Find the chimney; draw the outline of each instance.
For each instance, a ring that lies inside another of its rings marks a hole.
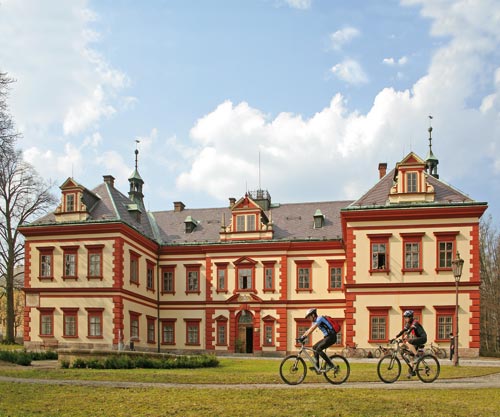
[[[378,167],[379,173],[379,179],[381,179],[386,175],[387,167],[387,163],[379,163]]]
[[[235,205],[236,199],[237,198],[232,197],[230,198],[229,199],[229,208],[231,208]]]
[[[184,210],[185,206],[182,202],[178,201],[176,202],[174,202],[174,212],[180,212]]]
[[[112,187],[114,187],[114,182],[115,178],[111,175],[104,175],[103,178],[104,182]]]

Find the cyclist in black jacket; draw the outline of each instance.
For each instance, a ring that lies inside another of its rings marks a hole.
[[[415,359],[417,353],[417,346],[424,345],[427,341],[427,335],[422,325],[418,321],[414,319],[414,310],[406,310],[403,315],[405,322],[404,328],[395,336],[395,339],[406,333],[407,337],[404,342],[405,347],[413,354]]]

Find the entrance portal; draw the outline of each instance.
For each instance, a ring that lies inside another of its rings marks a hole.
[[[253,353],[253,317],[251,313],[247,310],[243,310],[240,315],[238,319],[238,339],[236,342],[236,353]]]

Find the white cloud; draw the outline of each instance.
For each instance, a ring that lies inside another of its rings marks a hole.
[[[356,37],[360,36],[360,31],[353,27],[346,27],[333,33],[329,35],[330,41],[330,45],[332,49],[339,50],[346,44]]]
[[[300,193],[300,201],[324,199],[326,189],[327,199],[358,198],[378,180],[378,162],[389,162],[389,169],[412,149],[424,158],[427,153],[427,114],[433,114],[433,151],[440,160],[439,172],[442,178],[452,184],[470,184],[466,189],[474,199],[482,200],[499,193],[500,161],[493,150],[500,133],[500,70],[485,64],[494,52],[500,48],[500,27],[491,14],[494,4],[486,0],[479,7],[466,1],[448,2],[405,0],[405,4],[421,4],[423,14],[433,20],[433,34],[449,37],[435,52],[427,72],[409,89],[401,91],[386,87],[377,94],[370,110],[365,115],[349,110],[343,97],[337,93],[328,106],[309,118],[284,112],[272,118],[245,102],[238,103],[224,102],[197,122],[190,133],[196,149],[190,157],[191,165],[177,179],[178,190],[186,189],[206,192],[213,197],[223,200],[230,196],[242,197],[247,183],[249,189],[256,188],[258,181],[258,151],[262,152],[262,188],[267,188],[278,202],[294,202]],[[367,82],[367,77],[355,61],[347,60],[332,68],[333,74],[348,82]],[[471,105],[470,98],[476,95],[478,78],[488,87],[476,106]],[[406,56],[386,62],[401,66],[407,63]]]
[[[382,62],[387,65],[390,66],[395,66],[395,65],[399,66],[403,66],[407,64],[408,60],[408,59],[405,55],[397,60],[391,57],[389,58],[384,58]]]
[[[312,0],[284,0],[284,1],[289,7],[297,9],[305,10],[310,8],[312,4]]]
[[[51,0],[36,2],[29,0],[3,0],[0,6],[0,25],[2,29],[0,40],[0,62],[4,63],[1,68],[19,81],[15,86],[15,93],[11,98],[11,110],[18,126],[25,134],[27,141],[33,140],[33,144],[38,143],[44,136],[39,133],[57,129],[65,135],[77,134],[96,127],[103,117],[109,117],[116,113],[121,91],[128,86],[129,81],[126,74],[114,68],[93,47],[100,39],[100,35],[91,26],[99,17],[87,7],[87,0],[74,0],[70,2]]]
[[[368,82],[368,78],[361,66],[357,61],[351,59],[347,59],[342,62],[332,67],[331,71],[337,78],[350,84],[363,84]]]

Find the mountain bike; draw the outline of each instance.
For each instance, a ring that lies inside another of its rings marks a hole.
[[[425,353],[429,354],[433,354],[440,359],[444,359],[447,358],[447,352],[445,349],[441,348],[438,346],[431,343],[431,346],[425,350]]]
[[[379,347],[375,349],[374,353],[374,357],[376,358],[380,358],[382,356],[392,353],[394,349],[391,347],[384,347],[380,345],[379,346]]]
[[[346,346],[342,351],[343,356],[348,357],[356,357],[363,358],[367,357],[367,353],[365,349],[361,348],[360,347],[359,349],[357,344],[352,345],[354,346],[346,345]]]
[[[399,353],[408,366],[409,370],[409,377],[417,375],[420,380],[425,383],[431,383],[439,376],[440,370],[440,364],[437,358],[432,354],[424,353],[423,346],[419,347],[415,364],[412,369],[411,362],[413,355],[404,345],[402,338],[394,341],[397,346],[393,352],[382,357],[379,361],[377,367],[377,372],[380,379],[386,383],[393,383],[401,376],[401,362],[398,356]]]
[[[314,371],[318,375],[322,374],[327,381],[333,384],[342,384],[347,380],[350,374],[350,365],[346,358],[340,355],[336,354],[329,356],[330,361],[334,364],[333,368],[329,368],[325,361],[320,357],[319,367],[316,365],[314,356],[315,350],[304,345],[304,341],[300,339],[296,339],[296,343],[300,344],[300,349],[297,354],[288,355],[283,360],[280,365],[279,371],[281,379],[286,383],[290,385],[297,385],[303,382],[307,374],[306,358],[311,364],[310,369]]]

